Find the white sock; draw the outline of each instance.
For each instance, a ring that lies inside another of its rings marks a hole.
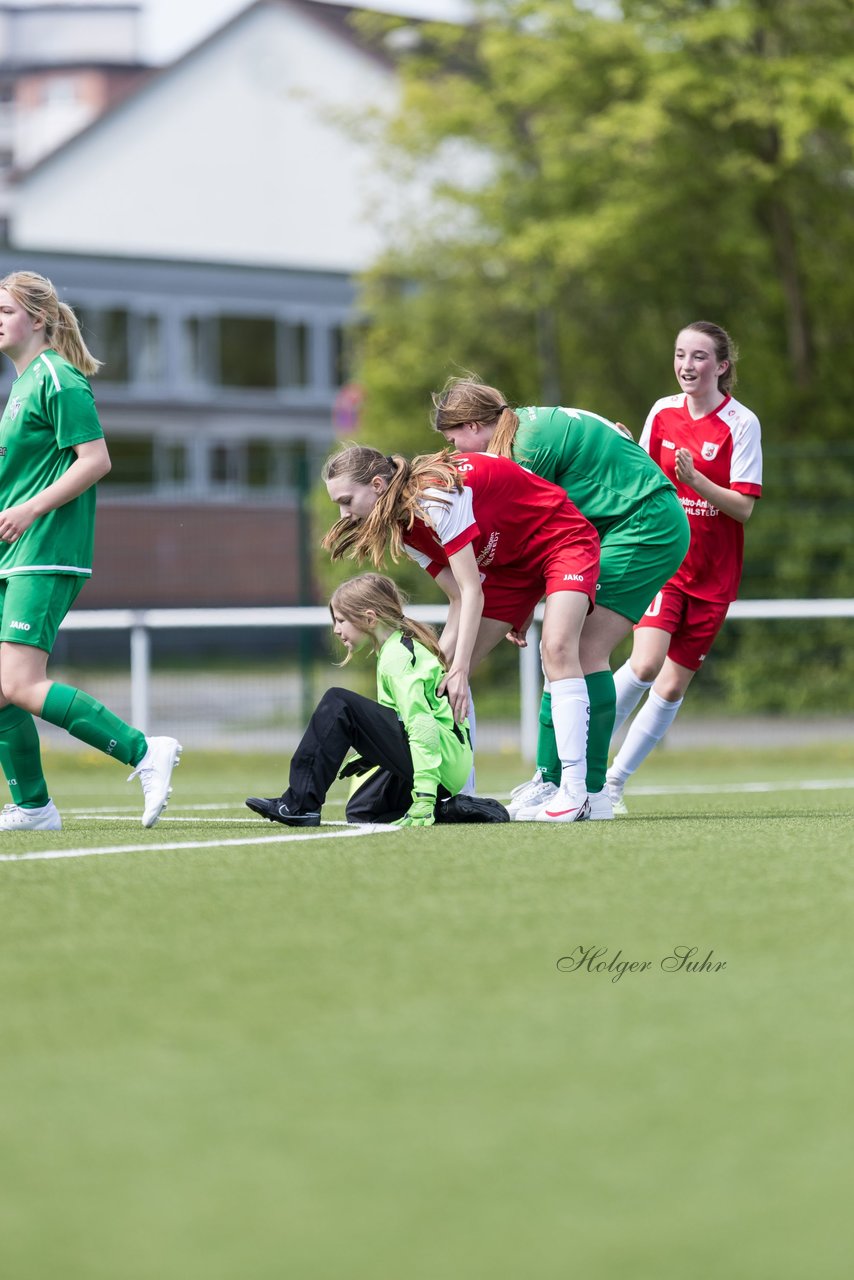
[[[635,718],[620,750],[608,771],[608,777],[622,785],[637,769],[657,743],[662,739],[675,718],[683,699],[674,702],[666,701],[652,689],[646,702]]]
[[[589,699],[586,683],[583,677],[555,680],[550,682],[552,713],[557,749],[562,767],[561,784],[572,790],[586,790],[586,759],[588,728],[590,712]]]
[[[468,715],[470,730],[470,739],[473,753],[474,753],[476,737],[476,721],[473,697],[469,689],[469,700]],[[476,769],[473,761],[472,769],[460,793],[463,795],[476,795]]]
[[[622,726],[626,719],[638,704],[646,691],[651,688],[653,681],[641,681],[635,673],[628,660],[614,674],[614,680],[616,695],[616,714],[613,734]]]

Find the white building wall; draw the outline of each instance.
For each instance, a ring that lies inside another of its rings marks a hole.
[[[367,152],[328,118],[330,109],[343,109],[351,120],[359,120],[372,105],[391,105],[396,91],[392,71],[285,1],[254,9],[26,176],[19,185],[15,203],[14,242],[17,247],[281,265],[317,270],[352,271],[365,266],[379,249],[379,235],[366,214],[378,188]]]

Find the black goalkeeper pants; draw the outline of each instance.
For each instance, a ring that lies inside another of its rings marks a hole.
[[[325,693],[314,712],[291,762],[288,789],[281,798],[292,812],[315,812],[321,809],[349,751],[354,749],[367,764],[379,767],[358,789],[347,804],[346,817],[351,822],[389,823],[403,816],[412,804],[413,766],[407,736],[395,712],[371,699],[341,688],[332,688]],[[447,792],[440,788],[440,794],[447,796]]]

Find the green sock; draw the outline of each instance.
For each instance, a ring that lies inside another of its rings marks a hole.
[[[585,676],[590,705],[590,716],[588,734],[586,786],[588,793],[600,792],[605,785],[609,749],[615,721],[616,709],[616,694],[613,673],[608,669]]]
[[[49,795],[42,768],[38,733],[32,715],[16,706],[10,705],[0,709],[0,765],[6,777],[14,803],[26,808],[41,808],[48,803]]]
[[[537,767],[540,771],[544,780],[559,784],[561,779],[562,768],[557,748],[552,718],[551,695],[548,691],[544,691],[541,701],[537,749]]]
[[[136,766],[147,751],[146,737],[138,730],[128,725],[102,704],[83,691],[58,683],[53,683],[48,692],[41,714],[42,718],[68,731],[71,735],[126,764]]]

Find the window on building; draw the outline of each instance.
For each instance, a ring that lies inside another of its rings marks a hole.
[[[179,442],[168,442],[157,445],[155,452],[156,487],[166,489],[183,488],[187,486],[190,478],[190,470],[187,446]]]
[[[42,91],[42,100],[47,105],[66,105],[77,101],[79,94],[77,81],[72,77],[64,75],[50,76],[44,81]]]
[[[153,314],[135,316],[133,349],[134,349],[135,380],[147,383],[157,383],[163,376],[163,367],[160,320],[158,316]]]
[[[218,443],[211,446],[208,455],[208,482],[213,489],[234,488],[240,484],[240,465],[241,459],[239,447],[231,444]]]
[[[286,323],[281,324],[282,344],[281,384],[285,387],[304,387],[310,384],[310,359],[309,330],[307,325],[300,323]]]
[[[197,386],[202,384],[208,380],[208,346],[207,337],[209,329],[209,322],[200,317],[192,316],[184,320],[182,328],[182,361],[184,373],[188,381]]]
[[[155,443],[152,437],[137,437],[115,436],[108,439],[108,447],[113,468],[102,483],[109,488],[147,492],[154,488],[155,476]]]
[[[330,330],[330,370],[332,386],[340,387],[352,381],[355,375],[359,347],[365,327],[359,325],[335,326]]]
[[[275,388],[277,384],[276,351],[276,326],[273,318],[223,315],[219,319],[219,381],[222,386],[245,388]]]
[[[279,491],[300,486],[302,447],[298,442],[252,439],[245,444],[245,482],[248,488],[256,490],[262,489]]]

